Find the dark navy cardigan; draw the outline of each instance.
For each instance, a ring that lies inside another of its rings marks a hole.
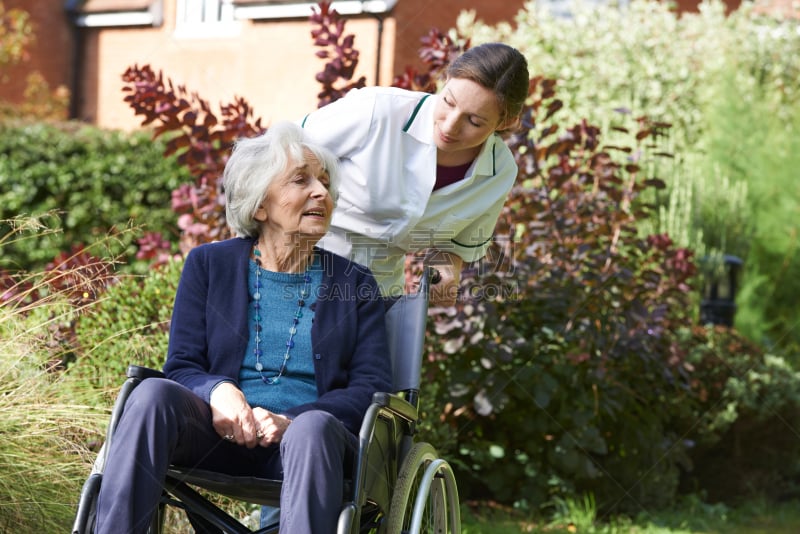
[[[322,281],[315,308],[311,335],[318,400],[292,408],[286,414],[291,418],[307,410],[318,409],[332,413],[356,434],[374,392],[391,390],[391,366],[386,338],[384,304],[377,285],[368,269],[327,251],[317,249],[323,270]],[[234,238],[196,247],[187,256],[176,295],[170,330],[168,357],[163,369],[167,377],[188,387],[208,403],[213,387],[222,381],[237,382],[248,340],[248,263],[254,243],[252,239]]]

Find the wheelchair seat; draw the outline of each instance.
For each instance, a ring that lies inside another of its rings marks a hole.
[[[182,483],[202,487],[207,490],[234,499],[262,505],[274,505],[280,501],[281,481],[248,476],[235,476],[217,472],[192,468],[186,468],[172,465],[167,472],[167,487]]]

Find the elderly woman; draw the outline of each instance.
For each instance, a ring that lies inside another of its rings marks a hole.
[[[121,438],[112,442],[97,506],[97,533],[145,532],[158,501],[168,465],[177,464],[233,474],[282,479],[281,522],[283,532],[329,532],[334,529],[341,504],[345,460],[356,450],[358,428],[374,392],[391,388],[384,322],[384,305],[375,279],[367,269],[314,246],[328,230],[336,196],[337,160],[328,150],[307,141],[301,128],[289,123],[276,123],[262,136],[238,141],[224,171],[227,218],[237,238],[196,247],[187,256],[175,300],[164,379],[146,379],[131,393],[116,431]]]

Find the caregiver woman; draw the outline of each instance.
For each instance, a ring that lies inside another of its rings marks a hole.
[[[451,305],[455,302],[463,262],[477,261],[486,254],[499,213],[516,178],[517,168],[512,153],[497,133],[517,126],[528,91],[529,79],[526,59],[519,51],[502,43],[488,43],[469,49],[448,66],[445,84],[437,95],[388,87],[370,87],[349,92],[345,97],[311,113],[301,121],[310,138],[332,150],[340,158],[342,177],[339,200],[329,231],[319,245],[371,268],[384,296],[397,296],[404,292],[404,260],[406,253],[425,250],[442,275],[442,283],[435,285],[431,300],[436,305]]]

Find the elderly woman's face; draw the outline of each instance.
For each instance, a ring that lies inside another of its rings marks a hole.
[[[333,201],[329,191],[330,182],[328,174],[314,155],[306,150],[303,162],[297,162],[290,159],[286,169],[282,175],[275,179],[269,187],[263,205],[256,213],[255,218],[263,223],[262,235],[275,237],[282,236],[301,236],[319,239],[326,233],[329,227],[333,208]]]

